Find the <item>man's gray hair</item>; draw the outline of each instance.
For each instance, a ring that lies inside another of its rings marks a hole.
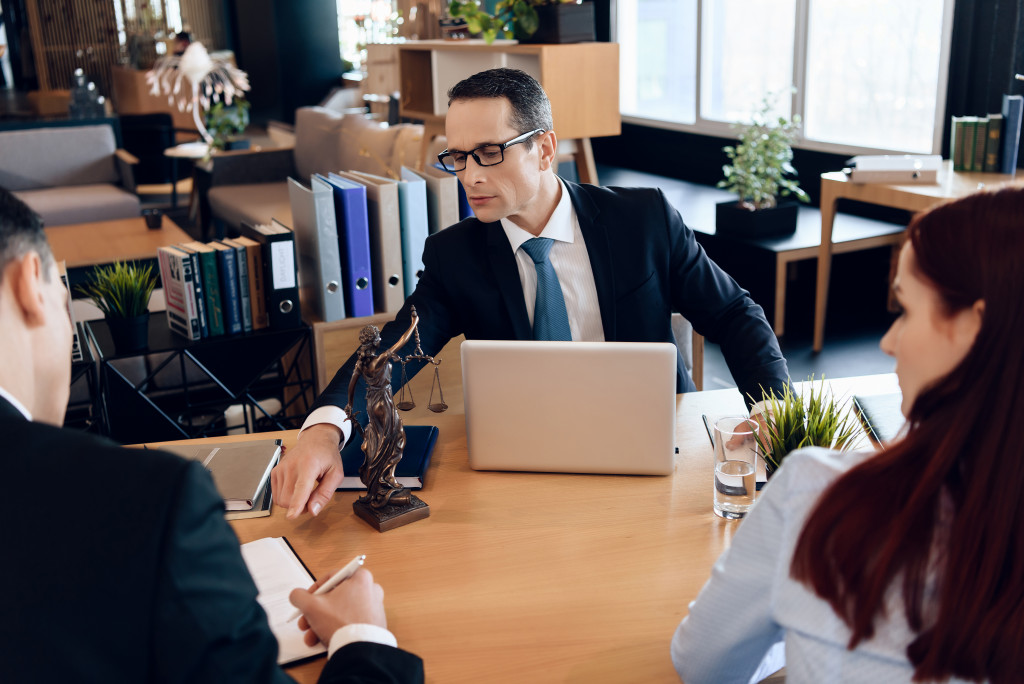
[[[39,254],[44,271],[44,278],[49,279],[51,265],[53,261],[53,256],[45,235],[42,219],[23,202],[6,189],[0,188],[0,281],[8,263],[33,251]]]

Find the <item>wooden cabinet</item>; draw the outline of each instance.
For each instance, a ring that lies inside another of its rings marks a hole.
[[[461,80],[485,69],[504,67],[521,69],[539,81],[550,98],[555,131],[560,140],[574,141],[574,152],[581,182],[597,182],[589,139],[593,137],[618,135],[621,131],[621,118],[619,112],[619,80],[618,45],[614,43],[585,43],[558,45],[541,44],[522,45],[509,41],[488,45],[481,40],[449,41],[409,41],[398,46],[401,97],[400,112],[402,116],[423,120],[425,125],[422,162],[431,140],[444,132],[444,117],[447,111],[447,90]]]

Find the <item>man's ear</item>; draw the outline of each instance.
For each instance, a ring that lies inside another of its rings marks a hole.
[[[20,258],[11,261],[5,268],[5,277],[10,277],[15,301],[21,312],[27,326],[32,327],[45,325],[46,311],[43,286],[45,274],[41,258],[38,253],[31,251]]]
[[[554,131],[548,131],[538,137],[538,143],[540,155],[540,168],[543,172],[555,164],[555,159],[557,151],[557,139]]]

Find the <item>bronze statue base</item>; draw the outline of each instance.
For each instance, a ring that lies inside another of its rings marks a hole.
[[[414,495],[410,495],[410,500],[407,504],[395,505],[389,505],[376,509],[367,504],[357,500],[352,504],[355,514],[367,522],[379,532],[384,532],[429,517],[429,505]]]

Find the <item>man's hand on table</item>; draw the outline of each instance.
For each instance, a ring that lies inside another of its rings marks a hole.
[[[330,500],[344,477],[339,451],[342,434],[341,429],[329,423],[322,423],[311,426],[302,431],[295,446],[287,450],[272,472],[271,481],[276,503],[288,509],[287,518],[295,519],[306,510],[316,516]]]

